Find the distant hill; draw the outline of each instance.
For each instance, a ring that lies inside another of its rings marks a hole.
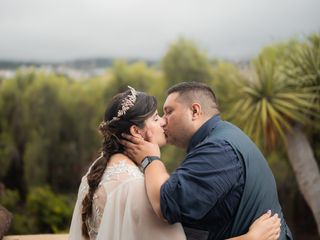
[[[52,62],[27,61],[20,61],[4,60],[0,60],[0,69],[7,69],[14,70],[22,66],[29,67],[33,66],[35,67],[39,67],[47,65],[48,66],[57,67],[62,65],[67,67],[76,69],[87,70],[101,68],[106,68],[110,67],[115,59],[109,58],[93,58],[89,59],[78,59],[70,61]],[[131,63],[139,61],[143,61],[148,65],[153,65],[157,63],[157,61],[151,60],[130,59],[126,59],[127,63]]]
[[[21,66],[32,66],[39,67],[44,64],[40,63],[33,62],[21,61],[12,61],[4,60],[0,60],[0,69],[9,69],[13,70]]]

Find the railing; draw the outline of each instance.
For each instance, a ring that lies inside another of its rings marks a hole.
[[[14,235],[6,236],[2,239],[5,240],[68,240],[68,234],[37,234],[35,235]]]

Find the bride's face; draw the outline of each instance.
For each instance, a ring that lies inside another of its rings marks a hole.
[[[162,127],[165,123],[163,119],[159,116],[157,110],[154,114],[145,121],[145,127],[143,128],[143,132],[142,134],[145,139],[146,132],[149,131],[147,130],[151,131],[153,137],[156,141],[156,142],[160,147],[166,144],[166,140],[163,128]]]

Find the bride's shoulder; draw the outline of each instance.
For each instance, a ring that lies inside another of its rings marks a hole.
[[[123,163],[124,161],[125,164],[130,166],[131,165],[135,165],[135,163],[129,158],[125,155],[121,153],[117,153],[117,154],[112,155],[109,160],[108,163],[108,165],[112,165],[116,164],[116,165],[120,163],[121,162]]]
[[[127,178],[131,179],[132,178],[140,178],[144,176],[136,164],[125,155],[120,153],[116,154],[115,154],[109,159],[102,181],[104,182],[107,180],[118,180],[122,182],[128,179]]]
[[[129,158],[125,155],[121,153],[117,153],[117,154],[112,155],[109,160],[107,166],[107,168],[120,165],[123,166],[129,167],[138,168],[136,164]]]

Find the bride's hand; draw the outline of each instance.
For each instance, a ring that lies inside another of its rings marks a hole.
[[[253,222],[249,229],[249,232],[247,233],[248,239],[253,240],[275,240],[279,239],[280,233],[280,225],[281,227],[280,219],[277,214],[273,214],[275,215],[271,216],[271,211],[268,211],[268,212],[264,214]]]

